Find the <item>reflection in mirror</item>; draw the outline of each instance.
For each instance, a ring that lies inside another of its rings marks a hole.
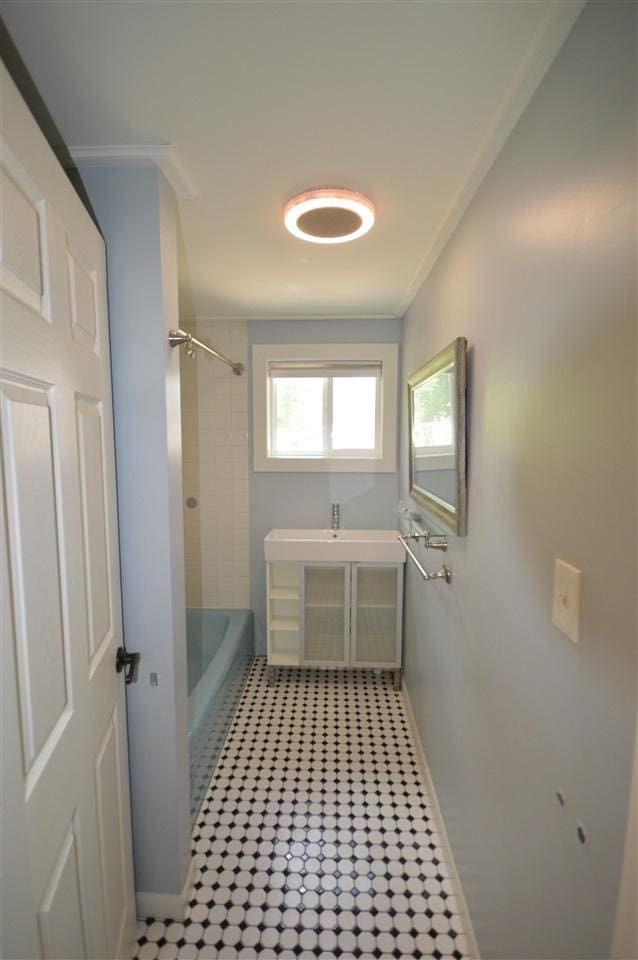
[[[453,389],[453,364],[450,365],[416,387],[413,394],[414,412],[413,435],[416,485],[422,489],[430,491],[447,503],[454,504],[454,480]]]
[[[466,339],[459,338],[408,379],[410,423],[410,495],[460,536],[465,532],[465,403]]]

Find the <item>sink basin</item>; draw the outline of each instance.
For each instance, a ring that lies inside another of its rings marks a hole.
[[[397,531],[385,529],[276,529],[270,531],[264,540],[266,561],[356,561],[379,562],[405,562],[405,552],[399,540]]]

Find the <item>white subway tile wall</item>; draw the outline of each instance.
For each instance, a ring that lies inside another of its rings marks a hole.
[[[181,355],[182,438],[183,446],[183,483],[187,606],[206,608],[249,608],[249,504],[248,479],[248,388],[246,375],[237,377],[229,367],[198,350],[194,359]],[[236,361],[247,362],[247,333],[245,321],[183,320],[182,327]],[[198,502],[192,509],[187,506],[189,497]]]

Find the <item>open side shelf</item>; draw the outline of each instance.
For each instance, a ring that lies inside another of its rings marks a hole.
[[[299,588],[290,586],[292,587],[271,587],[269,596],[271,600],[298,600],[299,596]]]
[[[274,666],[299,666],[300,664],[299,650],[297,648],[288,650],[284,649],[280,650],[275,650],[269,655],[268,660],[269,665]]]
[[[272,618],[270,622],[270,627],[273,632],[285,631],[286,632],[299,632],[299,620],[296,618]]]

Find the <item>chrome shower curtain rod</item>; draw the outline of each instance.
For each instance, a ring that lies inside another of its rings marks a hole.
[[[241,376],[244,371],[244,364],[240,362],[235,362],[198,339],[191,334],[179,329],[169,331],[168,340],[171,347],[185,346],[187,355],[194,356],[194,352],[192,348],[196,347],[203,350],[231,367],[234,374]]]

